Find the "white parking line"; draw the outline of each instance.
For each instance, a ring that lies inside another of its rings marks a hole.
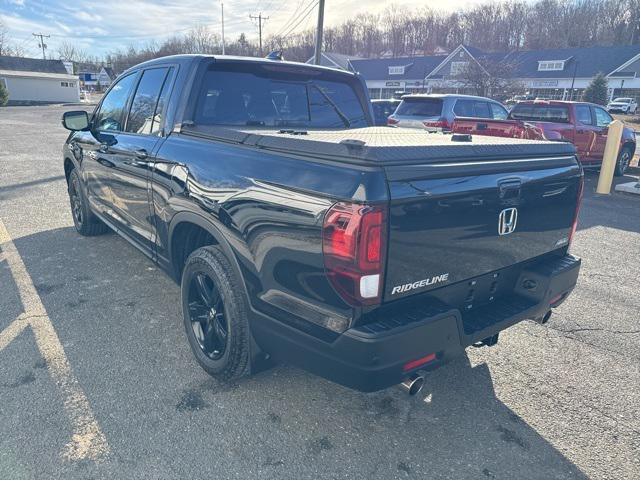
[[[109,446],[92,411],[88,400],[74,375],[63,348],[50,319],[27,270],[4,224],[0,218],[0,246],[3,258],[7,263],[17,287],[24,311],[19,317],[0,333],[0,352],[25,329],[30,326],[34,334],[38,348],[46,363],[49,373],[60,389],[63,396],[63,404],[72,425],[72,439],[65,447],[62,453],[63,458],[73,461],[85,459],[99,460],[109,453]]]

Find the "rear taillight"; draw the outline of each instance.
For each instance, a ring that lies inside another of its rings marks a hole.
[[[584,183],[584,174],[581,174],[578,187],[576,207],[572,224],[569,234],[568,242],[570,246],[573,239],[577,228],[578,218],[581,205],[583,197]]]
[[[377,304],[381,302],[383,273],[385,262],[387,230],[387,216],[386,209],[380,206],[362,205],[343,202],[333,205],[325,214],[323,228],[323,250],[326,273],[332,285],[339,295],[348,303],[355,306]]]
[[[391,117],[388,117],[387,120],[387,125],[389,126],[393,126],[398,124],[400,122],[396,119]]]
[[[444,130],[451,130],[451,125],[446,119],[442,118],[434,121],[423,121],[423,125],[428,128],[438,128]]]

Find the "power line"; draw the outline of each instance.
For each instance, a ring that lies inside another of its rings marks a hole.
[[[300,0],[297,5],[292,15],[287,19],[274,36],[278,37],[279,36],[298,18],[298,15],[302,6],[304,2],[304,0]],[[312,3],[315,0],[311,0]]]
[[[257,16],[253,15],[248,16],[252,20],[257,20],[258,22],[259,38],[259,51],[261,57],[263,55],[262,42],[262,30],[263,24],[269,17],[263,17],[261,12]]]
[[[50,38],[50,35],[45,35],[41,33],[32,33],[33,36],[39,38],[39,46],[42,50],[43,59],[46,59],[46,56],[45,51],[47,47],[47,46],[44,42],[44,38]]]
[[[312,13],[314,8],[318,5],[318,1],[316,0],[314,4],[313,2],[309,7],[308,11],[305,12],[303,16],[301,16],[297,23],[295,23],[292,27],[288,29],[288,31],[282,34],[282,37],[286,37],[293,33],[300,24]]]

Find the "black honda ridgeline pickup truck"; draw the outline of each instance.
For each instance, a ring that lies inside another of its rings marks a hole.
[[[64,165],[74,223],[80,235],[96,235],[111,228],[160,265],[180,283],[186,335],[197,361],[210,375],[227,380],[249,374],[268,359],[289,362],[341,384],[363,391],[376,391],[404,381],[416,393],[423,381],[420,372],[437,368],[472,345],[495,345],[499,332],[527,318],[544,323],[575,286],[581,261],[567,252],[575,231],[584,178],[572,144],[432,133],[407,129],[374,126],[366,86],[354,73],[278,60],[194,55],[159,58],[131,68],[116,80],[93,113],[65,112],[62,124],[71,131],[64,147]]]

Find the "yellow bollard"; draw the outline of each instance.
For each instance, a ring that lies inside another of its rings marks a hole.
[[[603,194],[610,194],[610,191],[616,164],[618,158],[621,140],[624,126],[623,122],[615,119],[608,127],[607,139],[601,168],[597,186],[596,193]]]

